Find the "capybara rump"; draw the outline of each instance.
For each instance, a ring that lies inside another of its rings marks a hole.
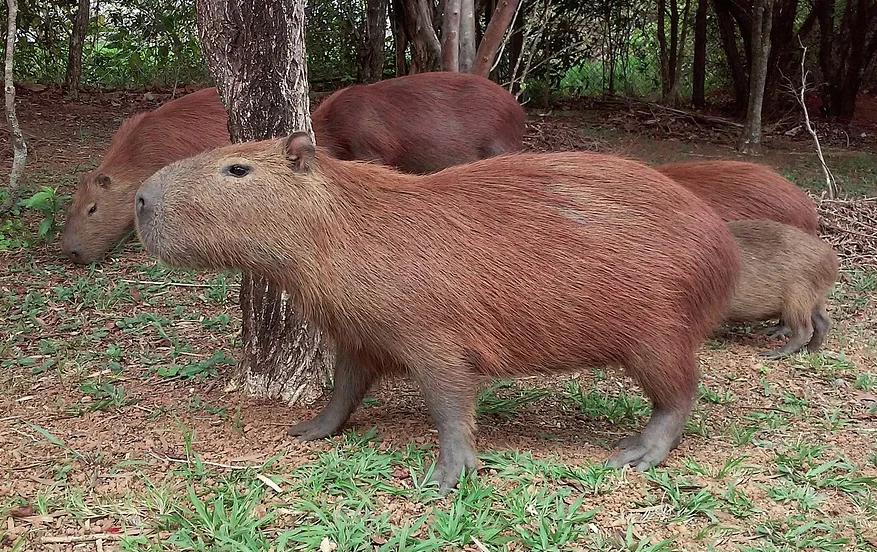
[[[785,357],[806,347],[811,352],[818,351],[825,339],[831,324],[826,308],[827,297],[838,276],[839,265],[836,253],[828,243],[795,227],[769,220],[746,220],[727,223],[740,252],[741,274],[725,319],[730,322],[756,323],[772,319],[781,319],[778,335],[789,333],[789,339],[784,346],[776,350],[759,352],[763,356],[773,359]]]
[[[378,376],[403,368],[418,384],[439,434],[440,453],[432,477],[444,492],[455,485],[462,471],[477,466],[473,441],[475,390],[480,378],[555,372],[610,365],[622,367],[639,382],[655,407],[642,433],[621,440],[609,465],[631,465],[642,471],[661,462],[678,443],[695,395],[698,378],[695,351],[725,310],[739,271],[738,251],[725,223],[699,198],[643,164],[610,156],[579,152],[505,155],[457,166],[426,176],[408,175],[378,164],[337,160],[314,148],[307,135],[296,133],[286,139],[230,145],[165,167],[144,182],[135,199],[138,234],[147,250],[171,265],[207,268],[236,267],[267,276],[287,289],[306,318],[329,333],[337,348],[334,389],[328,404],[316,417],[289,430],[304,440],[329,436],[344,424]]]
[[[809,234],[816,235],[819,223],[817,210],[813,201],[803,190],[770,168],[751,162],[717,160],[679,162],[657,166],[657,170],[693,192],[706,202],[726,221],[762,219],[771,220],[800,228]]]

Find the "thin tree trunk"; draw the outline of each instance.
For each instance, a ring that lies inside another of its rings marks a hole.
[[[475,66],[473,72],[484,77],[488,77],[505,34],[511,24],[517,9],[518,0],[499,0],[495,10],[491,17],[483,39],[478,49]]]
[[[665,29],[666,11],[666,0],[658,0],[657,5],[657,29],[659,48],[659,56],[661,76],[662,92],[662,97],[665,101],[669,95],[670,71],[670,66]]]
[[[198,30],[203,52],[229,116],[229,131],[233,142],[263,139],[285,135],[295,131],[307,131],[313,137],[310,121],[304,33],[305,29],[304,0],[241,0],[235,3],[224,0],[196,0]],[[286,293],[259,275],[244,273],[240,294],[242,314],[242,355],[234,379],[248,393],[259,398],[279,398],[289,403],[310,401],[324,392],[331,365],[331,358],[325,351],[326,340],[318,329],[303,322]]]
[[[443,70],[447,71],[458,72],[459,68],[460,46],[459,41],[461,0],[445,0],[442,27],[442,62]]]
[[[385,59],[384,49],[386,34],[387,6],[387,0],[367,0],[366,11],[366,37],[364,47],[364,59],[363,68],[365,69],[364,82],[375,82],[382,79]]]
[[[460,48],[459,59],[459,70],[462,72],[472,72],[475,62],[476,49],[475,40],[475,25],[474,0],[461,0],[461,5],[459,47]]]
[[[739,150],[745,153],[757,153],[761,146],[761,122],[764,92],[767,72],[767,64],[769,56],[773,8],[773,0],[756,0],[753,12],[752,39],[752,62],[750,72],[750,84],[749,99],[746,120],[738,146]]]
[[[69,43],[67,68],[65,79],[66,88],[74,97],[78,97],[78,89],[81,77],[82,69],[82,63],[83,47],[87,32],[90,18],[90,0],[79,0]]]
[[[693,62],[693,93],[692,98],[693,106],[697,109],[701,109],[705,107],[706,46],[707,46],[707,18],[708,0],[698,0],[698,4],[696,12],[695,21],[694,55]]]
[[[401,4],[401,0],[392,0],[388,9],[394,40],[394,55],[395,76],[400,77],[408,74],[408,70],[406,60],[407,38],[404,28],[404,8]]]
[[[748,103],[748,93],[749,87],[745,69],[739,50],[735,32],[734,20],[726,4],[726,0],[714,0],[714,6],[723,46],[731,75],[737,109],[742,110]]]
[[[8,195],[5,201],[0,207],[0,214],[5,214],[16,205],[21,186],[21,178],[25,169],[27,156],[27,146],[20,128],[15,107],[15,87],[13,78],[14,70],[14,56],[17,33],[17,25],[18,5],[17,0],[7,0],[7,16],[8,20],[6,49],[5,56],[5,94],[6,116],[10,129],[13,148],[13,162],[9,178],[9,184]]]
[[[516,75],[517,70],[520,66],[523,54],[524,40],[524,34],[526,14],[524,12],[524,6],[521,6],[520,12],[514,20],[512,24],[512,32],[509,42],[509,69],[508,80],[512,82],[510,90],[513,93],[517,93],[520,89],[520,84],[517,80]]]

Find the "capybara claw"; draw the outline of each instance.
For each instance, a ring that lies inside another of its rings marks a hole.
[[[783,323],[775,325],[767,326],[757,332],[765,336],[770,339],[778,339],[784,337],[788,337],[791,333],[791,328]]]
[[[606,461],[606,466],[619,469],[629,464],[639,472],[643,472],[660,464],[668,456],[671,447],[665,446],[661,443],[651,443],[644,440],[640,433],[620,440],[615,446],[620,449]]]
[[[772,350],[762,351],[758,352],[758,356],[760,356],[768,360],[777,360],[782,359],[788,357],[791,353],[780,349],[778,350]]]
[[[327,424],[323,423],[315,418],[294,425],[287,430],[288,435],[296,438],[301,441],[308,441],[320,439],[327,437],[333,434],[335,430]]]

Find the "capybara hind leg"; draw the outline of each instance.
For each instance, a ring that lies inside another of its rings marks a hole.
[[[831,320],[827,313],[824,303],[820,302],[813,310],[811,316],[811,320],[813,327],[813,334],[807,345],[808,352],[816,352],[820,349],[826,338],[831,325]]]
[[[807,344],[811,337],[813,330],[809,314],[802,316],[797,315],[784,318],[791,329],[791,334],[785,345],[779,349],[759,352],[759,356],[774,360],[784,358],[801,350]]]
[[[780,320],[779,324],[767,326],[758,331],[758,333],[766,335],[770,339],[776,339],[789,336],[791,333],[791,328],[782,320]]]
[[[620,468],[626,465],[631,465],[638,471],[642,472],[663,462],[672,450],[676,448],[681,440],[684,426],[694,401],[698,376],[697,366],[693,353],[683,362],[679,362],[675,370],[670,366],[659,368],[649,371],[639,368],[635,371],[637,377],[653,404],[653,413],[642,432],[620,440],[615,446],[620,449],[606,463],[611,467]]]
[[[356,366],[349,356],[339,351],[336,357],[334,376],[334,385],[331,397],[326,406],[313,418],[295,425],[288,429],[287,433],[303,441],[313,440],[323,438],[333,434],[340,429],[359,405],[373,382],[375,372],[370,365]]]
[[[439,483],[439,493],[443,496],[455,487],[464,471],[477,468],[477,460],[472,437],[474,426],[475,402],[474,392],[468,381],[468,375],[460,373],[441,378],[414,373],[420,388],[431,418],[438,431],[439,449],[438,458],[434,465],[430,480]]]

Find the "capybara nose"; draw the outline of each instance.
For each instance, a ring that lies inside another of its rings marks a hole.
[[[61,247],[62,253],[68,257],[72,261],[76,263],[82,263],[82,253],[79,244],[65,237],[62,241]]]

